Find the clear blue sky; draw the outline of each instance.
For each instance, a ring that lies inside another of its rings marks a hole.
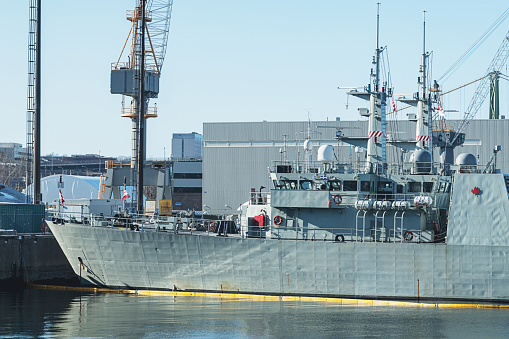
[[[157,102],[159,117],[148,121],[147,157],[163,157],[164,146],[168,157],[171,147],[171,133],[202,132],[202,122],[306,120],[309,108],[312,120],[334,119],[337,115],[343,120],[358,120],[357,109],[363,102],[351,99],[349,109],[345,108],[346,96],[337,86],[363,86],[368,83],[372,57],[375,47],[376,1],[318,0],[314,1],[288,0],[235,1],[231,0],[174,0],[168,48],[160,84],[160,94]],[[120,117],[121,96],[109,94],[110,63],[117,59],[131,26],[125,18],[126,10],[134,8],[134,0],[80,1],[43,1],[42,72],[42,153],[70,154],[99,153],[111,156],[130,155],[130,119]],[[417,89],[416,83],[422,50],[422,11],[427,10],[427,51],[433,51],[433,78],[438,78],[509,6],[507,1],[389,1],[381,1],[381,46],[387,46],[395,93],[414,93]],[[7,1],[2,6],[0,66],[2,70],[0,86],[1,142],[25,142],[27,65],[28,1]],[[509,29],[508,19],[444,86],[448,90],[482,76]],[[464,110],[474,90],[471,86],[454,97],[446,98],[446,109]],[[501,113],[507,115],[509,87],[501,82]],[[450,118],[459,118],[461,113],[451,113]],[[480,117],[488,117],[484,109]]]

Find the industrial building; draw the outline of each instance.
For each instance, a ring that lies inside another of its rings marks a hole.
[[[202,158],[203,136],[195,132],[190,133],[174,133],[172,139],[172,154],[171,156],[173,160],[179,160],[200,159]]]
[[[191,161],[172,161],[172,198],[173,210],[202,210],[202,160]]]
[[[5,160],[19,161],[20,160],[24,157],[26,153],[26,149],[22,147],[22,145],[18,143],[0,142],[0,158],[4,159]]]
[[[355,153],[355,147],[336,139],[336,132],[341,131],[345,137],[365,137],[368,132],[368,121],[358,121],[271,122],[204,123],[203,128],[204,145],[203,152],[203,203],[213,213],[231,213],[236,211],[241,204],[249,200],[251,190],[266,192],[273,186],[269,181],[268,168],[275,161],[304,161],[303,142],[309,137],[313,144],[313,160],[316,160],[316,152],[321,145],[332,145],[339,161],[354,164],[364,153]],[[459,153],[472,153],[478,158],[479,169],[488,163],[493,156],[494,145],[501,145],[502,150],[497,155],[497,166],[503,173],[509,173],[509,138],[509,119],[487,119],[485,120],[472,120],[465,131],[466,135],[464,145],[453,150],[456,157]],[[415,140],[415,123],[410,121],[387,121],[387,139],[392,140]],[[388,146],[387,151],[388,162],[409,161],[410,154],[394,147]],[[446,123],[451,126],[457,126],[460,121],[450,120]],[[440,158],[435,148],[433,156],[436,162]]]

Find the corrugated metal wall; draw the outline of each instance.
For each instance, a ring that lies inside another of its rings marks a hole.
[[[245,122],[223,123],[204,123],[203,176],[203,204],[209,206],[210,210],[218,212],[234,210],[249,199],[250,188],[254,188],[258,191],[261,186],[271,188],[267,169],[273,161],[283,160],[279,148],[283,148],[285,135],[287,148],[286,160],[297,160],[297,149],[300,148],[300,159],[303,160],[302,145],[307,136],[308,122]],[[505,173],[509,173],[509,156],[505,155],[509,150],[509,120],[472,120],[467,129],[465,146],[455,149],[455,155],[467,152],[478,156],[478,164],[487,164],[491,157],[494,145],[502,145],[502,152],[498,153],[497,166]],[[336,154],[338,143],[335,139],[336,128],[322,128],[321,126],[342,127],[344,136],[367,136],[367,121],[311,121],[310,138],[315,146],[314,159],[316,159],[316,150],[323,144],[333,145]],[[393,139],[410,140],[415,138],[415,123],[407,121],[388,121],[387,130]],[[348,162],[350,157],[355,155],[350,145],[339,143],[339,157],[341,162]],[[393,147],[389,147],[387,153],[389,163],[401,158],[401,151]],[[453,120],[446,122],[451,126],[457,126],[460,121]],[[435,160],[438,160],[438,151],[435,151]]]
[[[19,233],[41,233],[41,228],[42,220],[45,216],[45,205],[13,204],[0,204],[0,229],[16,230]]]

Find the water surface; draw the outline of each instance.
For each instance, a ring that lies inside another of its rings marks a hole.
[[[339,304],[326,302],[237,299],[222,299],[218,297],[174,296],[150,296],[119,294],[82,294],[73,292],[40,290],[26,290],[21,292],[0,292],[0,338],[54,338],[181,338],[185,337],[200,338],[311,338],[316,337],[381,338],[394,337],[417,338],[477,338],[481,337],[498,338],[509,337],[509,309],[463,309],[380,306],[343,306]]]

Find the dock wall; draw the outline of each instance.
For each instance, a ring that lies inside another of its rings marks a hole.
[[[17,235],[4,235],[0,236],[0,285],[12,285],[21,287],[29,281],[33,282],[58,279],[71,279],[76,276],[53,235],[32,234],[28,235]]]

